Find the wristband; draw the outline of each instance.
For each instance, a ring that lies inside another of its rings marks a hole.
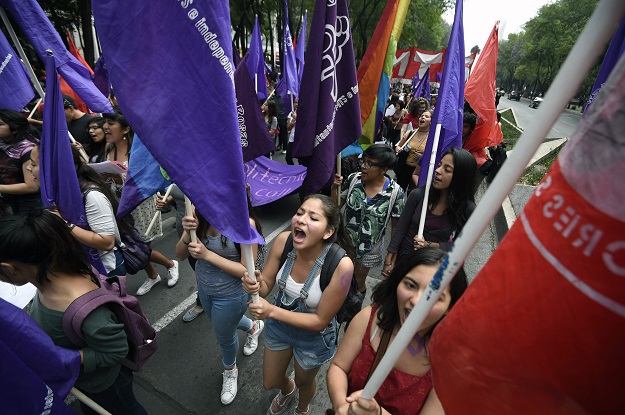
[[[391,263],[384,263],[385,266],[390,266],[393,264]]]
[[[427,246],[428,248],[431,247],[432,243],[429,241],[427,241]]]
[[[72,232],[76,225],[68,222],[66,224],[70,232]]]

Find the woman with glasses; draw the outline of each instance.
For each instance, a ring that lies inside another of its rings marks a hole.
[[[104,126],[106,120],[102,117],[94,117],[89,123],[86,130],[93,141],[84,150],[88,153],[90,163],[96,163],[105,161],[106,141]],[[78,141],[72,144],[79,151],[84,148]]]
[[[354,264],[354,272],[363,300],[366,290],[366,279],[370,268],[382,265],[384,251],[382,247],[385,232],[390,221],[393,229],[403,209],[404,203],[404,192],[396,182],[387,175],[388,169],[393,167],[396,161],[396,156],[392,148],[384,144],[374,144],[366,149],[362,155],[361,172],[350,175],[347,181],[343,181],[343,177],[336,175],[332,190],[332,200],[337,200],[339,189],[342,185],[341,205],[346,204],[344,218],[348,233],[355,249]],[[372,256],[372,250],[376,251]]]

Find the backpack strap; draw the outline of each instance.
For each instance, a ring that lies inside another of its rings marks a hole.
[[[378,241],[380,239],[379,238],[383,238],[386,231],[387,226],[391,218],[392,210],[392,209],[397,198],[398,193],[400,187],[397,185],[398,186],[394,187],[391,193],[387,210],[387,215],[385,220],[384,225],[378,236]]]
[[[320,288],[322,292],[329,284],[332,278],[334,272],[338,266],[343,257],[348,255],[342,247],[335,243],[333,243],[324,261],[321,272],[320,281]]]
[[[324,260],[320,275],[320,287],[322,291],[326,288],[331,280],[333,274],[343,257],[347,255],[346,251],[336,243],[333,243]],[[293,241],[292,234],[289,235],[285,243],[285,246],[281,256],[279,268],[280,270],[286,261],[288,255],[293,249]]]
[[[99,288],[82,295],[74,300],[66,310],[63,316],[63,329],[65,334],[71,343],[79,347],[85,347],[86,343],[83,335],[81,329],[84,320],[89,314],[102,305],[109,303],[121,304],[121,300],[110,292],[105,288]]]

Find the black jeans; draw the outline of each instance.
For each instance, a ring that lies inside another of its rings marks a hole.
[[[147,415],[145,408],[137,401],[133,391],[133,373],[129,368],[122,366],[120,372],[113,385],[101,392],[93,393],[83,392],[90,398],[112,414],[119,415]],[[82,402],[80,404],[82,412],[86,415],[96,415],[98,414]]]

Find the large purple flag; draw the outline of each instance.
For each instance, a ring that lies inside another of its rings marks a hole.
[[[619,59],[625,51],[625,18],[624,16],[611,41],[592,89],[587,103],[584,109],[584,113],[586,112],[602,88]]]
[[[263,243],[262,237],[250,226],[235,96],[229,2],[225,0],[193,3],[189,0],[145,3],[135,1],[111,0],[104,2],[93,2],[93,11],[98,32],[106,59],[108,72],[124,114],[149,151],[206,219],[225,236],[238,243]]]
[[[12,48],[2,32],[0,30],[0,108],[12,109],[16,111],[21,111],[30,101],[34,96],[34,92],[27,75],[24,66],[17,55]]]
[[[429,78],[430,74],[430,68],[428,68],[422,79],[421,79],[413,89],[414,92],[413,95],[416,99],[422,97],[430,101],[431,95],[430,82]],[[418,77],[418,70],[415,76]]]
[[[117,217],[121,218],[130,213],[142,202],[170,184],[169,178],[166,172],[161,169],[158,163],[143,144],[137,134],[133,139],[128,171],[117,213]]]
[[[255,16],[255,24],[253,30],[249,49],[248,51],[249,57],[246,64],[249,70],[250,76],[254,79],[255,77],[256,90],[259,100],[265,99],[268,95],[265,73],[266,69],[260,29],[259,25],[258,16]]]
[[[289,27],[288,6],[287,0],[284,0],[284,12],[285,20],[284,18],[283,45],[283,69],[282,78],[286,83],[287,88],[290,93],[297,97],[300,89],[295,53],[293,46],[292,38]]]
[[[71,415],[75,413],[65,405],[64,400],[75,383],[80,370],[80,355],[78,351],[62,348],[55,345],[50,338],[24,311],[0,298],[0,334],[0,353],[2,360],[0,367],[0,400],[3,414],[48,414]]]
[[[444,64],[444,68],[437,102],[432,119],[432,125],[441,125],[438,147],[433,149],[434,136],[436,128],[430,128],[425,150],[419,162],[422,167],[420,172],[418,184],[420,186],[426,183],[429,165],[431,157],[435,156],[435,165],[437,165],[446,150],[453,147],[462,147],[462,135],[464,100],[465,70],[465,52],[463,22],[463,0],[456,0],[455,15]]]
[[[306,41],[307,19],[307,11],[304,13],[302,25],[299,36],[297,40],[297,46],[295,52],[295,57],[297,66],[298,80],[298,85],[301,85],[304,66],[304,60]]]
[[[290,165],[274,161],[266,157],[262,156],[245,163],[246,180],[250,187],[251,202],[253,206],[260,206],[274,201],[289,195],[298,189],[304,182],[306,175],[306,167],[299,165]]]
[[[0,4],[7,8],[11,15],[18,24],[32,45],[40,59],[44,60],[47,50],[51,50],[54,54],[55,66],[63,78],[91,110],[98,112],[112,112],[112,107],[107,98],[97,89],[92,80],[89,70],[72,55],[66,48],[58,34],[36,0],[0,0]]]
[[[270,136],[254,90],[254,83],[247,69],[247,62],[250,58],[249,52],[243,58],[240,65],[235,72],[235,85],[237,104],[237,113],[240,133],[241,145],[243,152],[243,161],[247,162],[275,150],[275,144]]]
[[[307,59],[301,92],[298,110],[298,118],[293,153],[308,169],[302,192],[306,195],[314,193],[330,183],[334,174],[337,154],[360,137],[362,132],[360,120],[360,105],[348,10],[345,0],[316,1],[307,50]]]
[[[51,56],[44,56],[43,60],[46,68],[46,94],[43,115],[43,126],[40,144],[40,190],[43,206],[57,206],[64,219],[84,229],[90,229],[86,220],[83,199],[75,169],[63,105],[63,100],[59,84],[58,74],[55,67],[55,59]],[[91,264],[102,274],[107,275],[97,250],[82,245]]]
[[[104,59],[104,55],[100,55],[99,59],[96,62],[94,69],[94,73],[92,77],[94,84],[98,89],[104,96],[109,96],[111,86],[106,68],[106,64]]]

